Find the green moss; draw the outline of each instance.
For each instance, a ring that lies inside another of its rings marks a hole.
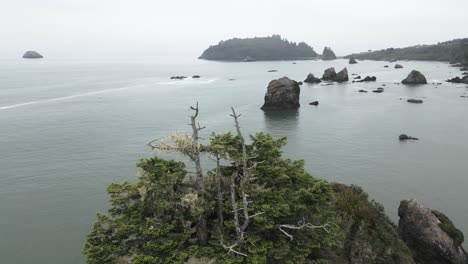
[[[444,214],[436,210],[432,210],[432,212],[441,222],[439,225],[440,228],[452,238],[456,247],[460,246],[464,241],[464,236],[462,232],[454,226],[453,222]]]

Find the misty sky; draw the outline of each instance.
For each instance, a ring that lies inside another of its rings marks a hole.
[[[336,0],[332,1],[296,0],[234,0],[230,1],[218,0],[171,0],[165,1],[155,0],[1,0],[0,11],[0,54],[18,54],[31,49],[53,54],[72,52],[78,54],[120,53],[124,54],[141,53],[155,54],[160,53],[199,54],[207,47],[221,40],[236,37],[265,36],[278,33],[292,41],[304,41],[313,46],[320,54],[324,45],[329,45],[340,55],[372,49],[434,43],[455,38],[468,37],[468,0]]]

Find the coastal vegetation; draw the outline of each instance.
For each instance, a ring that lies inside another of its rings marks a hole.
[[[351,54],[344,58],[353,58],[363,60],[386,60],[390,61],[397,60],[414,60],[437,61],[445,61],[453,63],[460,63],[468,66],[468,38],[457,39],[430,45],[418,45],[402,48],[389,48],[380,50]]]
[[[313,59],[317,57],[318,55],[313,48],[304,42],[294,43],[296,42],[291,42],[279,35],[273,35],[270,37],[259,37],[242,39],[238,38],[235,38],[224,41],[220,41],[217,45],[211,46],[203,52],[199,59],[228,61],[243,61],[266,60],[292,60]]]
[[[141,160],[138,164],[139,175],[136,183],[127,182],[111,184],[108,189],[112,205],[107,214],[97,214],[97,220],[88,236],[83,252],[89,264],[122,263],[148,264],[153,263],[414,263],[408,248],[398,237],[395,227],[385,215],[382,205],[370,200],[360,187],[331,183],[315,178],[304,170],[304,161],[287,159],[282,156],[282,147],[286,145],[286,138],[276,138],[261,132],[246,138],[241,132],[240,116],[232,109],[234,132],[212,133],[207,143],[200,139],[199,133],[203,128],[197,123],[198,109],[197,105],[191,118],[192,133],[175,133],[159,141],[150,142],[148,146],[159,152],[176,152],[188,158],[188,163],[156,157]],[[212,160],[212,168],[206,168],[201,162],[205,157]]]

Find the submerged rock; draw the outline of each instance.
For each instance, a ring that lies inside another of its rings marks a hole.
[[[352,56],[349,60],[349,64],[357,64],[358,63]]]
[[[201,78],[201,76],[197,75],[193,75],[192,78]]]
[[[417,99],[408,99],[407,102],[410,103],[422,104],[423,102],[423,100]]]
[[[384,92],[384,88],[379,88],[373,91],[372,92],[376,93],[380,93]]]
[[[361,89],[357,92],[363,93],[367,93],[368,91]]]
[[[405,134],[401,134],[399,137],[400,142],[401,141],[412,140],[419,140],[418,138],[412,137]]]
[[[317,101],[312,101],[314,102],[310,102],[309,105],[311,105],[318,106],[319,104],[319,102]]]
[[[447,80],[447,82],[456,83],[461,83],[468,84],[468,75],[464,76],[463,78],[457,77]]]
[[[315,77],[312,73],[309,73],[307,77],[304,81],[306,83],[320,83],[321,81],[320,79]]]
[[[299,101],[300,91],[299,84],[295,81],[288,78],[288,77],[284,77],[279,79],[271,81],[268,86],[267,91],[264,98],[264,105],[260,108],[263,110],[273,110],[296,109],[300,107]]]
[[[370,77],[371,76],[367,76],[363,79],[356,82],[374,82],[378,79],[374,76]]]
[[[402,80],[402,83],[405,84],[427,84],[427,81],[425,77],[421,72],[414,70],[412,70],[406,79]]]
[[[395,64],[394,68],[396,69],[400,69],[404,67],[403,66],[399,64]]]
[[[44,58],[43,57],[43,56],[37,52],[35,51],[28,51],[24,53],[23,58],[32,59]]]
[[[274,73],[272,72],[277,72],[279,70],[270,70],[267,72]]]
[[[400,219],[398,225],[398,232],[401,238],[411,250],[414,258],[417,263],[426,264],[468,264],[468,257],[461,245],[464,239],[463,235],[453,224],[448,217],[437,211],[432,211],[424,206],[415,199],[401,201],[398,211]]]
[[[169,79],[176,80],[182,80],[188,77],[184,76],[173,76]]]

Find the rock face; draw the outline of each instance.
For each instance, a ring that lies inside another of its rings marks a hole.
[[[327,81],[333,81],[336,77],[337,74],[336,73],[335,69],[332,67],[327,69],[324,72],[323,77],[322,75],[322,80]]]
[[[358,63],[352,56],[349,61],[349,64],[357,64]]]
[[[43,56],[37,52],[35,51],[27,51],[23,56],[23,58],[32,59],[44,58],[43,57]]]
[[[394,68],[396,69],[400,69],[404,67],[403,66],[399,64],[395,64]]]
[[[427,84],[427,81],[425,77],[421,72],[414,70],[413,69],[406,79],[402,80],[402,83],[405,84]]]
[[[329,47],[325,47],[323,51],[322,58],[324,60],[335,60],[336,58],[336,56],[332,49]]]
[[[279,79],[271,81],[268,86],[265,96],[264,101],[264,105],[260,108],[263,110],[275,110],[296,109],[300,107],[299,101],[300,93],[300,89],[299,85],[296,81],[292,80],[287,77],[284,77]]]
[[[424,206],[416,200],[412,199],[410,200],[405,200],[401,202],[398,210],[398,214],[400,218],[398,225],[398,231],[401,238],[410,249],[416,262],[422,264],[468,264],[468,256],[461,246],[460,239],[459,230],[455,228],[449,219],[444,215],[436,211],[432,211]]]
[[[306,83],[320,83],[321,81],[320,79],[315,77],[312,73],[309,73],[307,77],[304,81]]]
[[[345,82],[349,80],[347,68],[345,67],[344,69],[337,73],[336,77],[335,77],[334,81],[339,82]]]

